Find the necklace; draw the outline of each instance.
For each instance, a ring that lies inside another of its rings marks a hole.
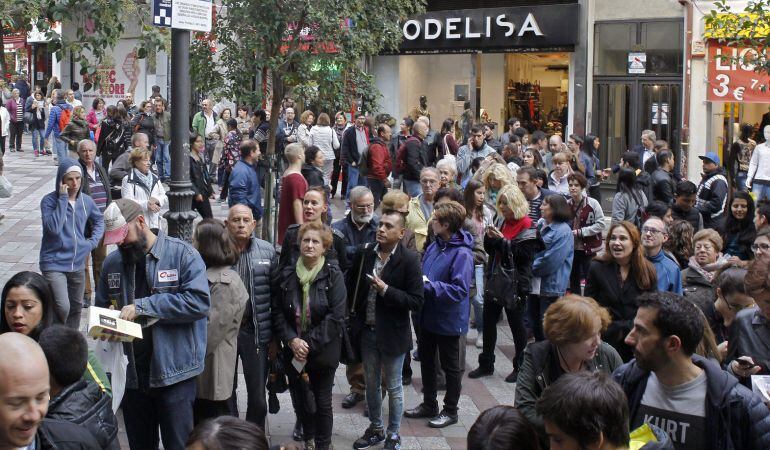
[[[562,353],[559,347],[557,347],[557,352],[561,362],[568,373],[574,373],[579,372],[582,368],[582,361],[580,364],[577,369],[578,370],[572,370],[572,369],[567,362]]]

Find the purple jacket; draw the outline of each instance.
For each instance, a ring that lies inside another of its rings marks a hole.
[[[15,123],[17,122],[17,108],[21,108],[23,115],[24,104],[21,98],[17,101],[12,98],[6,102],[6,108],[10,115],[10,122]]]
[[[445,241],[437,236],[435,241],[428,247],[423,258],[423,272],[429,281],[424,284],[424,302],[421,317],[421,325],[424,329],[436,334],[448,336],[459,336],[467,333],[469,317],[469,292],[474,270],[473,249],[473,237],[466,230],[461,230],[451,237],[449,241]]]

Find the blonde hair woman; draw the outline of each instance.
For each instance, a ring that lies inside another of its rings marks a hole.
[[[481,180],[486,189],[485,198],[485,202],[492,210],[496,209],[498,194],[503,187],[516,184],[511,172],[505,164],[495,163],[488,168],[484,173]]]
[[[73,159],[77,159],[77,146],[80,141],[86,139],[90,139],[90,130],[86,119],[85,108],[82,106],[78,106],[74,108],[70,121],[60,135],[60,139],[67,143],[70,151],[75,153],[70,155]]]
[[[514,341],[516,353],[513,363],[513,372],[506,377],[506,382],[516,382],[528,336],[524,327],[525,299],[531,290],[532,265],[539,246],[536,232],[532,227],[532,222],[528,215],[529,207],[525,197],[516,184],[509,184],[502,187],[497,195],[496,204],[497,217],[495,225],[488,227],[484,238],[484,247],[489,256],[484,296],[483,315],[483,350],[479,357],[479,367],[468,374],[471,379],[494,374],[495,350],[497,335],[497,323],[501,313],[505,311]],[[500,276],[505,273],[511,274],[512,283],[504,286]]]
[[[309,110],[305,110],[300,116],[300,124],[297,130],[297,142],[302,143],[302,145],[306,147],[310,145],[309,140],[309,135],[310,131],[313,126],[315,120],[315,116],[313,112]]]

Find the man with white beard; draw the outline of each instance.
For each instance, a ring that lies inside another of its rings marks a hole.
[[[354,256],[358,247],[375,242],[377,227],[377,222],[374,218],[374,197],[370,189],[364,186],[356,186],[350,190],[350,213],[344,218],[332,224],[332,228],[344,235],[345,244],[348,260]],[[343,401],[342,406],[347,409],[351,408],[363,400],[365,395],[365,387],[363,367],[360,363],[347,366],[346,373],[350,386],[350,392]]]

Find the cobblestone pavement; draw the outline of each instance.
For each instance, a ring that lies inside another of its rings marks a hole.
[[[56,170],[52,157],[35,157],[31,148],[30,135],[24,135],[24,153],[6,153],[4,159],[5,167],[4,174],[14,184],[14,195],[8,199],[0,199],[0,211],[6,215],[0,222],[0,282],[3,283],[18,271],[29,270],[37,271],[41,232],[39,203],[42,197],[53,189]],[[495,372],[493,376],[475,380],[463,378],[462,394],[459,403],[459,423],[441,430],[429,428],[423,419],[402,419],[402,449],[465,449],[467,433],[481,411],[496,405],[513,403],[515,384],[506,383],[503,378],[512,371],[511,359],[514,353],[510,330],[503,321],[498,326]],[[349,391],[344,366],[339,366],[333,391],[334,417],[333,442],[336,450],[352,448],[352,442],[360,436],[369,424],[368,419],[363,416],[363,402],[353,409],[341,409],[341,401]],[[281,408],[278,414],[268,416],[268,432],[274,445],[290,441],[294,420],[289,394],[279,394]],[[422,383],[419,362],[413,362],[414,375],[412,385],[404,387],[405,410],[420,404]],[[466,359],[466,373],[476,367],[479,351],[475,346],[476,332],[472,330],[468,333]],[[239,409],[244,415],[246,410],[246,392],[242,373],[239,377]],[[344,215],[344,206],[340,199],[334,199],[333,214],[336,219]],[[225,218],[227,209],[226,205],[212,202],[215,216]],[[122,421],[120,438],[123,449],[128,448]],[[383,418],[387,418],[387,399],[384,404]],[[443,401],[439,394],[439,405]]]

